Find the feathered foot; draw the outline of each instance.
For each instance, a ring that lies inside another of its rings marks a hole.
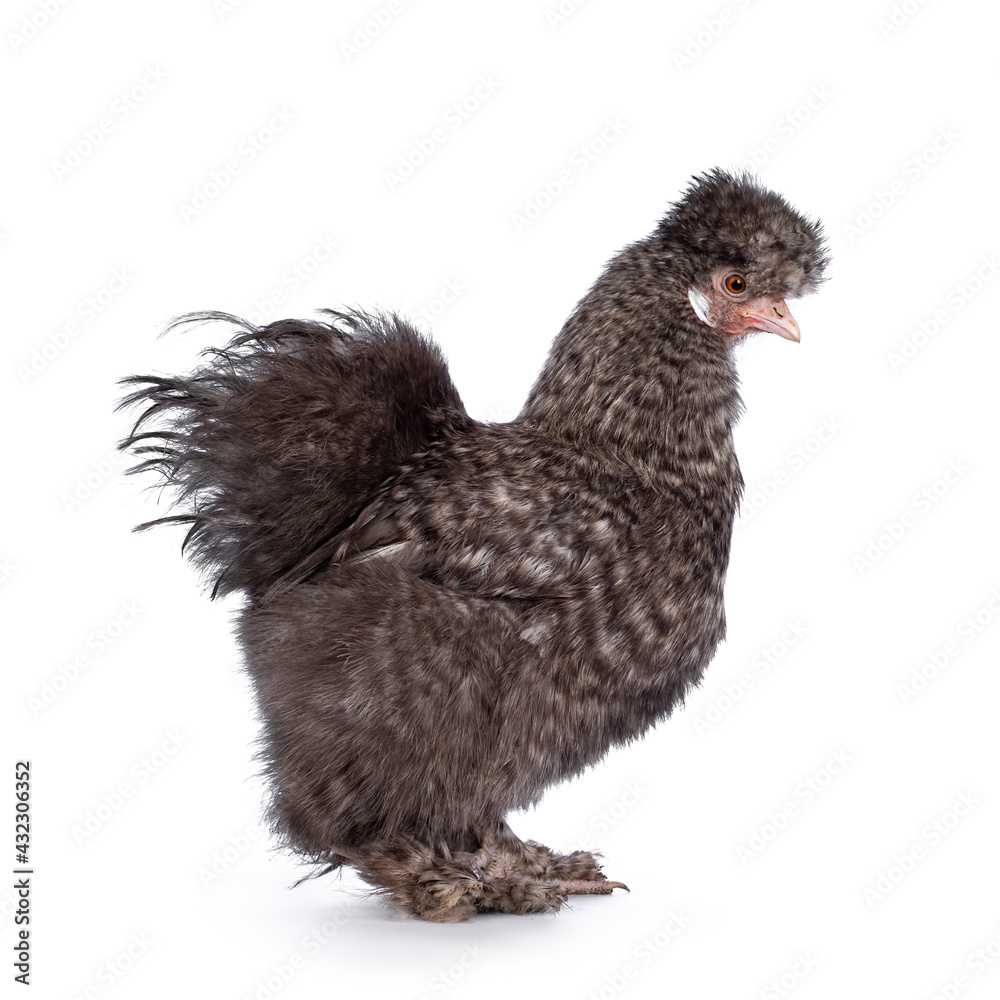
[[[602,870],[596,854],[586,851],[577,851],[564,855],[559,854],[544,846],[531,841],[521,844],[526,865],[541,865],[541,871],[537,874],[538,879],[554,886],[565,895],[582,894],[599,894],[610,895],[616,887],[630,891],[623,882],[609,881]]]
[[[443,842],[435,846],[402,839],[353,862],[364,880],[386,895],[388,903],[399,910],[433,922],[460,922],[478,912],[500,912],[518,914],[556,912],[571,894],[611,894],[615,888],[629,888],[622,883],[608,881],[593,853],[580,851],[562,856],[539,844],[520,841],[505,824],[472,832],[480,846],[474,851],[453,851]]]

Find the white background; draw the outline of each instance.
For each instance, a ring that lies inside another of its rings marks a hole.
[[[490,5],[441,0],[376,4],[197,0],[163,3],[7,4],[1,25],[4,140],[0,257],[4,319],[3,756],[10,805],[16,758],[34,762],[33,995],[48,997],[649,997],[994,997],[1000,989],[1000,790],[997,786],[1000,611],[997,517],[997,115],[996,7],[983,3],[737,3],[567,2],[526,0]],[[259,831],[253,708],[228,627],[234,605],[209,602],[179,554],[180,531],[129,532],[164,509],[136,480],[123,480],[114,447],[129,419],[111,411],[122,375],[187,371],[220,330],[156,335],[174,314],[211,307],[251,315],[276,293],[275,318],[343,304],[389,307],[430,322],[471,412],[489,420],[514,415],[565,316],[618,247],[647,233],[694,172],[750,161],[767,184],[825,223],[833,258],[829,284],[794,307],[803,343],[759,337],[740,351],[746,411],[737,438],[749,495],[734,543],[728,589],[730,632],[701,686],[669,722],[511,822],[520,834],[558,847],[597,846],[632,894],[579,899],[555,917],[481,917],[461,926],[435,926],[393,916],[348,876],[286,888],[302,872]],[[3,954],[12,955],[12,891],[0,888]]]

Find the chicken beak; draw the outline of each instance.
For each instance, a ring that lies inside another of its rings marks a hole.
[[[799,327],[784,300],[770,297],[763,297],[747,304],[744,308],[739,309],[743,320],[741,332],[769,332],[794,342],[801,341]]]

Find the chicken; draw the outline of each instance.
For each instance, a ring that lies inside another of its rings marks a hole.
[[[815,290],[828,263],[820,228],[752,178],[717,170],[697,177],[652,233],[616,255],[562,328],[520,415],[507,424],[481,423],[467,416],[439,350],[397,315],[328,311],[322,321],[279,321],[259,329],[221,312],[185,318],[235,324],[237,336],[186,378],[133,377],[126,403],[147,405],[124,446],[174,492],[178,513],[148,523],[187,522],[186,551],[220,594],[243,593],[238,629],[262,722],[261,756],[272,793],[268,814],[280,843],[325,871],[350,865],[397,909],[432,921],[459,921],[478,911],[529,913],[556,910],[574,893],[608,894],[623,883],[608,881],[592,852],[561,853],[517,837],[506,823],[508,812],[535,804],[550,785],[580,773],[670,714],[700,677],[725,633],[723,586],[742,481],[731,434],[741,408],[732,349],[749,334],[765,331],[798,342],[799,330],[784,300]]]

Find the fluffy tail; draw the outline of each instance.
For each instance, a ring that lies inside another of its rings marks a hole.
[[[201,313],[183,317],[176,323],[223,320],[240,329],[226,348],[204,351],[209,360],[186,378],[133,376],[122,383],[139,387],[119,405],[149,404],[120,446],[143,460],[129,472],[157,471],[161,485],[176,488],[174,506],[182,512],[142,524],[137,530],[168,521],[191,524],[184,545],[195,565],[214,578],[213,596],[240,590],[259,594],[312,550],[351,521],[374,493],[410,456],[430,443],[448,424],[465,419],[465,412],[440,351],[398,316],[330,311],[326,322],[281,320],[260,329],[225,313]]]

